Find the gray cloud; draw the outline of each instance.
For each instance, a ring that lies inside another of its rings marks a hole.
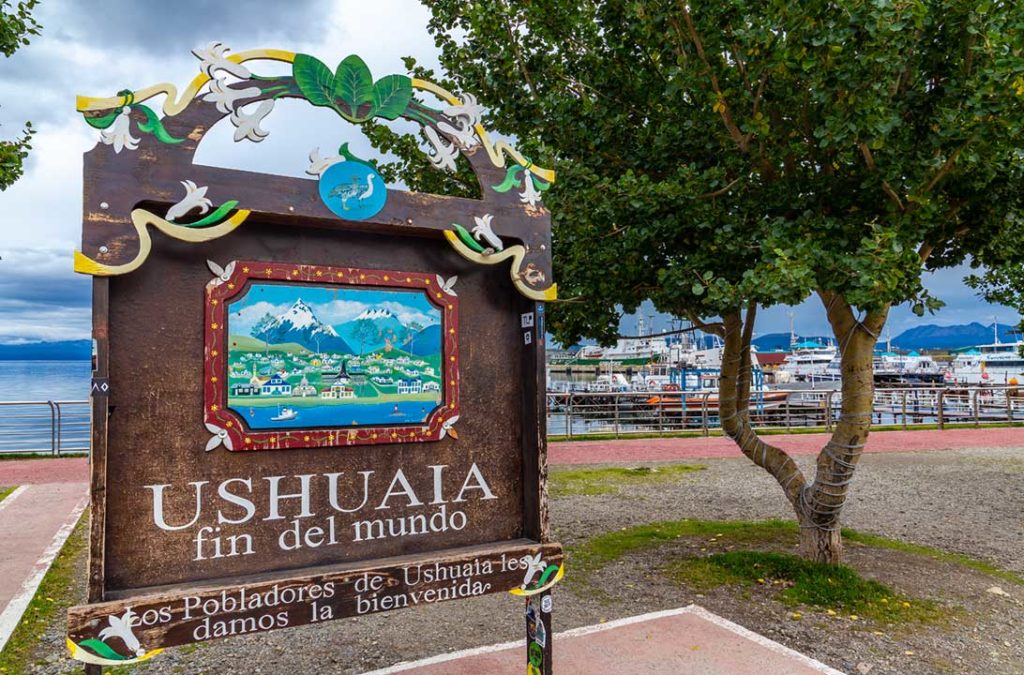
[[[126,47],[154,53],[180,52],[182,45],[197,45],[216,40],[228,42],[238,41],[250,44],[262,44],[275,38],[300,36],[314,31],[330,12],[329,0],[248,0],[241,2],[198,0],[177,0],[170,2],[127,0],[106,0],[101,3],[55,2],[42,18],[45,30],[49,28],[63,38],[113,49]]]

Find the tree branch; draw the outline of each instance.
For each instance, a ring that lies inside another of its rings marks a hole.
[[[896,205],[901,212],[905,212],[906,208],[899,196],[884,178],[882,184],[883,191]],[[876,166],[872,152],[866,143],[860,142],[858,146],[870,171],[875,172]]]
[[[685,0],[677,0],[677,5],[685,20],[690,40],[694,46],[699,58],[706,68],[710,83],[720,105],[720,115],[727,130],[742,152],[747,153],[749,145],[749,137],[742,132],[734,121],[729,107],[726,103],[717,78],[704,50],[703,44],[697,32]],[[678,36],[682,39],[682,30],[674,16],[670,16],[668,20],[675,30]]]

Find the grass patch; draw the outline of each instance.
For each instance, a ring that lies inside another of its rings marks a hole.
[[[56,622],[57,617],[77,602],[74,590],[77,563],[86,552],[88,541],[88,517],[83,517],[79,521],[45,576],[20,621],[0,655],[0,673],[29,673],[37,662],[35,655],[41,635]]]
[[[1017,585],[1024,585],[1024,577],[1014,572],[1002,569],[990,563],[961,554],[944,551],[936,548],[904,542],[872,534],[844,528],[842,534],[844,540],[872,547],[903,552],[909,554],[923,556],[939,561],[959,565]]]
[[[897,593],[880,582],[863,578],[853,569],[843,565],[834,566],[811,562],[791,554],[755,551],[733,551],[671,563],[666,570],[669,577],[678,582],[704,589],[725,585],[758,585],[780,589],[775,597],[789,606],[804,605],[829,610],[837,615],[844,614],[849,617],[866,618],[887,624],[906,623],[932,623],[943,620],[947,612],[929,600],[912,599]]]
[[[613,467],[594,469],[578,469],[552,470],[549,476],[549,486],[552,496],[586,495],[587,496],[618,493],[622,487],[671,481],[689,473],[706,469],[706,465],[692,464],[677,464],[667,466],[649,467],[645,466],[629,468],[621,467]]]
[[[626,555],[657,547],[683,537],[694,536],[712,537],[718,539],[727,538],[731,541],[747,543],[760,543],[771,542],[794,536],[798,530],[795,522],[778,520],[754,522],[742,521],[713,521],[685,519],[677,521],[665,521],[650,523],[596,536],[570,549],[571,567],[575,576],[585,578],[598,569]]]
[[[571,584],[590,585],[590,576],[603,567],[628,555],[654,549],[685,537],[703,538],[707,548],[718,548],[718,553],[671,562],[665,570],[669,577],[686,583],[697,590],[705,590],[724,585],[749,586],[753,583],[774,585],[780,589],[779,599],[793,604],[804,604],[871,618],[886,623],[940,621],[951,611],[928,601],[913,601],[876,582],[863,579],[849,567],[818,565],[794,555],[753,550],[723,551],[720,546],[738,544],[756,548],[791,548],[797,543],[799,530],[795,521],[713,521],[686,519],[649,523],[599,535],[567,549],[570,573],[566,581]],[[1024,584],[1024,577],[967,556],[844,528],[843,537],[848,543],[901,552],[956,565],[1016,584]],[[599,588],[587,588],[588,592],[599,593]]]
[[[0,486],[0,502],[3,502],[18,486]]]

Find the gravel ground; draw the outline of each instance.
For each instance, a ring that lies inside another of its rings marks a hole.
[[[789,619],[791,609],[771,599],[767,589],[720,588],[703,594],[672,584],[658,570],[673,554],[691,551],[702,542],[682,541],[672,546],[626,557],[599,571],[592,579],[608,596],[580,584],[566,583],[555,595],[556,630],[695,603],[839,669],[853,674],[980,673],[1000,675],[1024,672],[1024,588],[953,564],[891,551],[849,545],[846,561],[866,577],[876,578],[908,596],[931,599],[951,608],[949,624],[892,629],[808,610],[800,622]],[[984,559],[1005,569],[1024,573],[1024,450],[1000,449],[864,455],[843,523],[857,529]],[[520,603],[505,594],[215,642],[192,649],[172,649],[132,672],[175,673],[354,673],[458,649],[522,638]],[[551,511],[554,536],[568,546],[596,534],[646,522],[684,518],[753,520],[792,517],[787,504],[769,477],[744,459],[702,460],[707,470],[686,475],[654,489],[628,488],[618,495],[561,497],[553,500]],[[62,654],[63,625],[54,625],[41,640],[40,655],[46,662],[35,670],[40,673],[70,672],[76,668]],[[996,585],[1005,590],[1005,596],[987,591]],[[799,460],[806,467],[814,461],[808,457]]]

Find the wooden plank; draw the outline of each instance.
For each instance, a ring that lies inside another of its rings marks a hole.
[[[226,585],[171,589],[123,599],[73,607],[68,610],[68,636],[77,645],[87,640],[100,640],[100,631],[114,624],[109,617],[124,619],[130,609],[127,624],[144,653],[159,648],[206,641],[222,637],[277,629],[506,591],[521,588],[528,573],[535,583],[541,572],[530,574],[526,557],[540,555],[542,567],[560,566],[564,556],[560,545],[519,542],[469,547],[434,556],[405,556],[376,561],[372,564],[346,565],[320,569],[297,576],[282,576]],[[111,640],[110,647],[123,653],[127,641]]]
[[[102,383],[109,383],[109,279],[97,277],[93,279],[93,337],[96,351],[93,375],[93,381],[97,386],[93,387],[90,395],[92,420],[90,466],[90,549],[87,598],[91,602],[102,601],[105,587],[105,537],[108,410],[108,391],[101,390]]]

